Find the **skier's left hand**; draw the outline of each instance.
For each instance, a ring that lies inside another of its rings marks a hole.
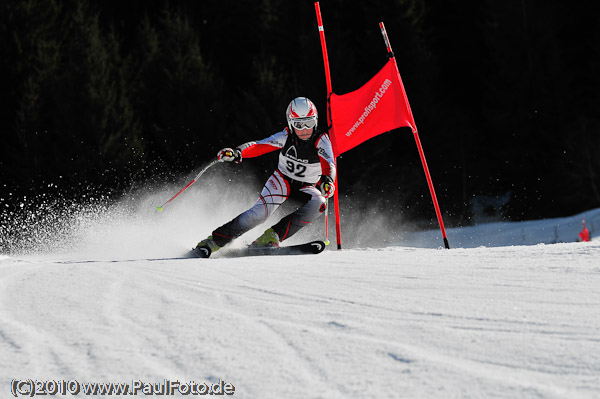
[[[333,180],[330,176],[324,175],[321,177],[321,181],[319,185],[320,190],[323,196],[328,199],[329,198],[334,194],[335,190],[335,186]]]

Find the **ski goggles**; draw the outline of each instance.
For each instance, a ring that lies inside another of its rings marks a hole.
[[[297,119],[290,122],[291,126],[295,129],[300,130],[313,128],[316,126],[317,122],[316,118],[309,118],[305,119]]]

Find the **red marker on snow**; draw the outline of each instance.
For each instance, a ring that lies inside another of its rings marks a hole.
[[[590,241],[589,232],[587,228],[586,227],[585,219],[582,219],[583,228],[581,232],[579,234],[579,241],[585,242],[589,242]]]

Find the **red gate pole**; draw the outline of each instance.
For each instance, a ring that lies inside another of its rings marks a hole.
[[[430,174],[425,157],[421,144],[417,129],[413,133],[423,167],[427,180],[430,192],[436,213],[438,221],[442,235],[444,243],[446,249],[450,248],[445,229],[441,213]]]
[[[419,137],[417,127],[416,126],[411,126],[424,171],[426,176],[427,181],[437,217],[444,243],[446,249],[450,248],[445,229],[440,209],[431,177]],[[380,28],[390,58],[393,58],[396,70],[399,76],[399,71],[397,65],[383,22],[380,22]],[[409,105],[408,101],[405,102]]]
[[[332,88],[327,50],[323,24],[320,9],[319,2],[314,2],[318,25],[318,29],[320,37],[323,56],[326,80],[327,88],[327,122],[332,138],[332,144],[334,147],[334,153],[337,153],[335,139],[332,124],[331,113],[329,104],[332,92]],[[337,248],[341,250],[341,229],[339,207],[339,186],[336,172],[335,185],[334,201],[336,220],[336,230]],[[326,241],[328,236],[328,224],[327,213],[326,216]],[[337,159],[335,160],[336,166],[336,170],[337,172]]]

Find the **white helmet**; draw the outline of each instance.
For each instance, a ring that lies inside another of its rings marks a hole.
[[[298,97],[293,100],[289,104],[286,112],[286,116],[289,128],[293,131],[295,129],[299,129],[316,128],[318,120],[318,115],[316,107],[307,97]]]

